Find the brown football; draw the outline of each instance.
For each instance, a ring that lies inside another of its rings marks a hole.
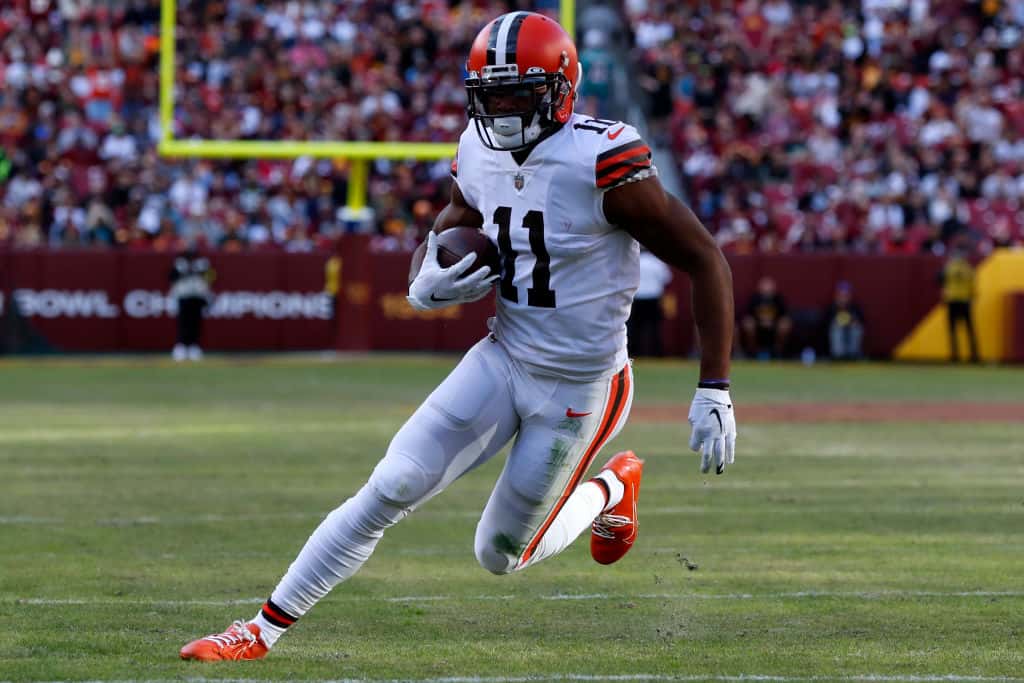
[[[492,274],[500,273],[500,262],[498,249],[480,229],[469,227],[454,227],[445,230],[438,235],[438,246],[437,259],[441,267],[449,267],[460,261],[463,257],[472,252],[477,253],[477,258],[465,274],[472,273],[484,266],[489,267]],[[410,266],[409,282],[419,273],[426,250],[426,241],[414,252]]]

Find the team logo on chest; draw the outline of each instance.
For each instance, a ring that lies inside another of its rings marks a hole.
[[[516,191],[520,191],[523,189],[525,182],[525,177],[521,172],[517,172],[514,177],[514,187]]]

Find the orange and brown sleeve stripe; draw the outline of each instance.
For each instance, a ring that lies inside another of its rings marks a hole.
[[[557,502],[527,546],[519,560],[520,565],[526,563],[534,553],[541,540],[565,504],[572,492],[576,489],[598,453],[610,436],[625,410],[630,392],[630,371],[628,366],[612,378],[608,400],[598,429]]]
[[[612,187],[651,167],[651,150],[642,140],[634,140],[598,155],[596,163],[596,183],[598,188],[605,189]]]

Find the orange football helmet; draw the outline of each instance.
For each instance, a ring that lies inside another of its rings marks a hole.
[[[500,15],[482,29],[473,42],[467,62],[468,76],[465,81],[468,98],[467,110],[484,145],[494,150],[515,151],[529,147],[546,133],[564,124],[572,114],[582,73],[575,44],[559,23],[541,14],[521,11]]]

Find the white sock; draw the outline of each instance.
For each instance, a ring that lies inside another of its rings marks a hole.
[[[559,553],[569,545],[582,533],[589,528],[594,520],[602,511],[606,495],[603,487],[591,480],[580,485],[570,496],[545,533],[527,562],[517,567],[517,571]],[[623,488],[620,482],[619,487]]]
[[[607,502],[601,512],[608,511],[620,502],[624,495],[624,485],[611,470],[602,470],[594,479],[600,479],[607,485],[609,496]]]
[[[271,648],[278,639],[286,630],[269,622],[268,620],[264,618],[261,611],[249,622],[256,624],[260,629],[261,639],[266,647]]]

